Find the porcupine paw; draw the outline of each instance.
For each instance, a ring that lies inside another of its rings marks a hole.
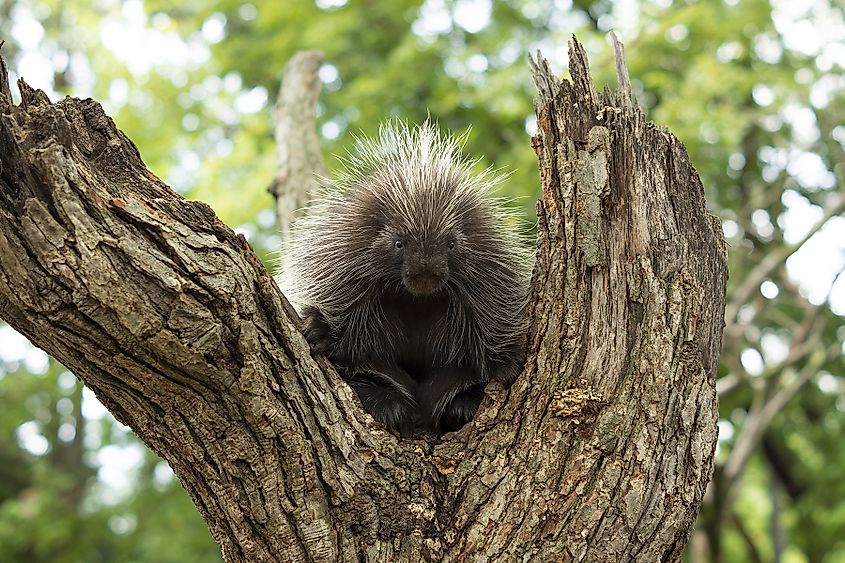
[[[344,373],[344,378],[356,393],[364,409],[377,421],[385,425],[388,429],[405,437],[414,436],[418,431],[419,424],[416,401],[413,396],[413,391],[384,373],[372,372],[359,372],[354,374]]]
[[[331,329],[328,323],[322,314],[315,307],[308,307],[303,310],[302,316],[303,322],[302,331],[314,354],[326,355],[331,351],[332,347]]]
[[[437,430],[442,433],[454,431],[459,429],[473,418],[484,395],[484,385],[475,385],[455,396],[444,409],[442,414],[437,422]]]

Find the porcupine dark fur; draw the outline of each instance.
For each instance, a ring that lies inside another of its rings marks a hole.
[[[473,173],[474,162],[461,155],[462,140],[442,135],[430,121],[416,128],[395,122],[383,125],[377,140],[358,139],[357,148],[346,160],[346,170],[333,181],[326,181],[306,215],[295,223],[292,235],[283,252],[279,284],[303,318],[305,335],[315,352],[325,354],[359,396],[365,409],[389,428],[406,436],[455,430],[473,417],[488,381],[499,380],[509,386],[521,370],[525,305],[531,259],[504,204],[489,193],[503,178],[491,169]]]

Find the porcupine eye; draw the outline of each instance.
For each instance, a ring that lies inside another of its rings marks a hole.
[[[454,240],[450,240],[448,248],[450,249],[448,250],[454,250],[456,245]]]
[[[398,250],[399,250],[403,249],[404,245],[402,241],[397,239],[394,244],[395,248]]]

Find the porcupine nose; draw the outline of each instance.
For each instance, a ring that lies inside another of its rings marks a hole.
[[[403,283],[410,293],[417,296],[427,296],[442,288],[448,279],[448,263],[445,256],[433,255],[417,255],[407,263],[403,273]]]

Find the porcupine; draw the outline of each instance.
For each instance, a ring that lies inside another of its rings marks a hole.
[[[473,417],[490,379],[509,385],[522,369],[522,342],[530,256],[504,206],[489,193],[503,178],[491,169],[473,173],[475,163],[461,155],[463,140],[441,135],[430,120],[415,128],[395,121],[382,125],[378,139],[357,139],[357,149],[345,160],[345,170],[333,181],[327,181],[304,217],[296,221],[282,257],[283,270],[278,279],[283,291],[303,318],[304,333],[314,352],[326,355],[357,394],[363,406],[374,418],[404,436],[426,433],[438,434],[457,429]]]

